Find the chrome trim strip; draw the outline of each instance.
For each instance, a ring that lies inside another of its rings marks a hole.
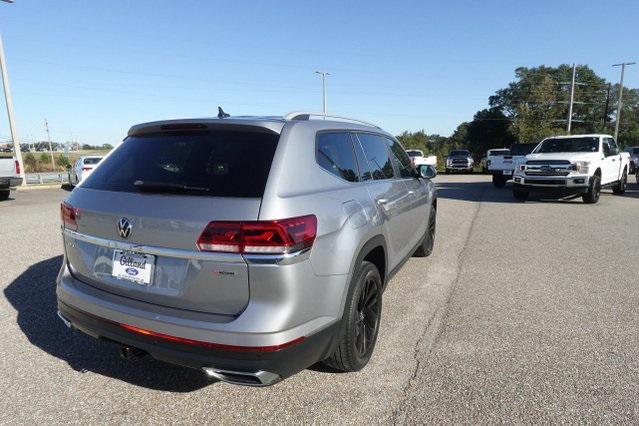
[[[61,319],[67,328],[73,328],[72,324],[69,320],[65,318],[61,312],[61,311],[58,310],[57,312],[57,316]]]
[[[243,257],[249,264],[264,265],[287,265],[297,263],[307,259],[310,257],[311,248],[306,248],[296,252],[284,254],[244,254]]]
[[[244,263],[244,260],[240,254],[228,253],[223,253],[203,252],[191,250],[168,248],[138,244],[112,240],[88,235],[67,229],[63,229],[63,234],[72,239],[114,249],[154,255],[158,256],[194,260],[214,261],[232,263]]]

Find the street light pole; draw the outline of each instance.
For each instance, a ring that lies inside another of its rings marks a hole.
[[[52,147],[52,143],[49,130],[48,121],[49,120],[45,119],[45,127],[47,135],[48,140],[48,144],[51,158],[52,170],[54,173],[56,168],[55,166],[55,162]]]
[[[323,71],[316,71],[317,74],[321,75],[322,79],[323,102],[323,114],[326,115],[327,113],[326,89],[326,77],[331,74],[327,72]]]
[[[1,71],[8,118],[11,134],[14,146],[14,153],[15,157],[18,162],[20,170],[20,176],[22,179],[22,185],[26,187],[26,179],[25,172],[20,145],[18,137],[15,123],[12,98],[10,90],[9,79],[6,67],[6,61],[2,39],[0,34],[0,71]]]
[[[614,138],[617,142],[618,136],[620,123],[622,104],[623,86],[624,74],[626,65],[634,65],[636,62],[626,63],[614,64],[613,67],[621,66],[621,74],[619,86],[619,93],[617,109],[617,113],[615,121],[615,127]]]

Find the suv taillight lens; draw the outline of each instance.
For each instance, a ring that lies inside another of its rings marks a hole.
[[[80,214],[80,210],[74,207],[70,204],[66,202],[61,202],[61,217],[64,228],[72,230],[77,230],[77,220]]]
[[[317,233],[317,218],[313,215],[270,221],[254,221],[236,222],[218,221],[210,222],[202,233],[197,242],[199,251],[261,254],[284,254],[298,251],[312,246]]]
[[[16,175],[20,175],[21,171],[19,161],[17,160],[15,160],[15,171]]]

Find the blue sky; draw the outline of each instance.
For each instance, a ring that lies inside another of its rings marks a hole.
[[[314,70],[325,69],[332,73],[328,81],[328,111],[375,121],[391,132],[424,129],[430,133],[450,134],[460,122],[471,119],[475,111],[487,105],[487,97],[513,79],[516,66],[555,65],[574,62],[591,66],[598,74],[616,82],[620,73],[610,65],[622,61],[639,61],[639,2],[635,1],[407,1],[403,2],[349,1],[165,1],[157,0],[115,1],[15,0],[14,4],[0,3],[0,29],[4,40],[20,137],[27,140],[45,139],[44,118],[48,119],[54,141],[75,139],[90,144],[118,143],[132,124],[156,119],[215,115],[219,104],[232,114],[278,114],[298,110],[321,110],[321,84]],[[626,84],[639,87],[639,65],[627,69]],[[0,140],[10,137],[3,103],[0,112]]]

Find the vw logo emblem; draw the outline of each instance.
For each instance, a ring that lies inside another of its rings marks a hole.
[[[120,237],[125,239],[129,237],[132,229],[132,225],[128,219],[123,217],[118,221],[117,226],[118,233]]]

